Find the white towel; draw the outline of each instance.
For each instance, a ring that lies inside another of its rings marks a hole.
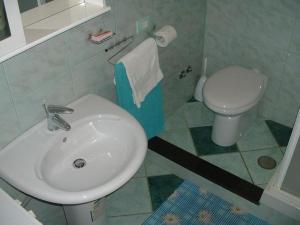
[[[124,64],[129,82],[132,90],[133,96],[134,101],[138,108],[140,108],[141,104],[144,100],[148,93],[162,80],[163,76],[159,64],[158,52],[156,43],[153,38],[149,38],[140,44],[134,49],[126,55],[119,60]]]

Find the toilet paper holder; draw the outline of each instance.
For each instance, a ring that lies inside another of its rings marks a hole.
[[[111,60],[126,49],[134,42],[135,38],[135,36],[134,35],[130,35],[132,36],[125,37],[119,41],[118,41],[109,47],[105,49],[105,52],[107,52],[126,42],[129,41],[127,44],[117,51],[117,52],[107,59],[107,62],[111,64],[111,65],[115,65],[116,64],[111,61]]]
[[[115,48],[128,41],[130,41],[129,42],[114,54],[109,58],[108,57],[107,62],[111,64],[111,65],[115,65],[114,61],[113,63],[112,60],[112,59],[128,48],[134,41],[135,39],[135,35],[131,35],[131,36],[124,37],[124,38],[116,42],[112,45],[104,50],[107,52]],[[156,26],[154,23],[151,30],[146,32],[146,34],[150,37],[154,38],[156,40],[161,41],[162,37],[155,35]]]
[[[113,63],[112,60],[112,59],[129,47],[134,41],[135,39],[135,35],[131,35],[131,36],[124,37],[124,38],[116,42],[112,45],[105,49],[105,52],[107,52],[115,48],[128,41],[130,41],[129,42],[114,54],[109,58],[108,57],[107,62],[111,64],[111,65],[115,65],[114,61]],[[147,34],[149,37],[153,37],[155,40],[154,30],[156,29],[156,25],[153,25],[153,26],[150,32],[147,32]]]

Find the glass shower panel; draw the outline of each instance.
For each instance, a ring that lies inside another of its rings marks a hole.
[[[298,177],[300,166],[299,162],[300,154],[300,142],[298,139],[298,142],[295,148],[294,153],[288,168],[287,171],[286,175],[283,181],[281,188],[282,190],[295,196],[298,198],[300,198],[300,180],[298,179],[294,179]]]

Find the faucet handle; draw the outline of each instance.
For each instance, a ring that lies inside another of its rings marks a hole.
[[[52,118],[52,123],[56,125],[56,129],[59,128],[65,130],[65,131],[69,131],[71,129],[71,125],[65,121],[62,117],[57,114],[55,114]]]
[[[45,103],[43,104],[42,105],[45,111],[47,119],[48,117],[49,119],[49,113],[47,107],[47,105]]]
[[[47,115],[50,114],[70,114],[74,112],[74,109],[67,107],[56,105],[47,105],[43,104],[43,106],[45,110]]]

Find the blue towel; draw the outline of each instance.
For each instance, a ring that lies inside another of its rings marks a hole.
[[[147,95],[145,99],[142,103],[140,109],[135,105],[133,100],[132,91],[127,77],[126,70],[123,63],[119,63],[115,65],[115,74],[116,88],[118,104],[126,110],[136,118],[140,123],[144,129],[148,139],[149,139],[157,135],[163,130],[164,126],[163,108],[162,93],[161,82]]]

